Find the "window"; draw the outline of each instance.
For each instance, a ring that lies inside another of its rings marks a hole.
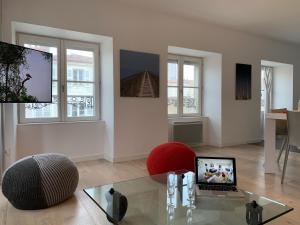
[[[182,56],[170,55],[168,62],[168,112],[169,116],[201,116],[201,71],[202,59]]]
[[[18,40],[20,45],[31,48],[53,53],[53,66],[52,89],[52,103],[42,103],[20,104],[20,122],[40,122],[63,121],[86,120],[96,120],[99,116],[99,46],[95,44],[59,39],[23,34],[18,34]]]

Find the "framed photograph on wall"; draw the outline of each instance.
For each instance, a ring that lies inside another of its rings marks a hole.
[[[236,100],[250,100],[251,98],[252,91],[251,90],[252,86],[251,83],[252,65],[246,64],[241,64],[237,63],[236,66]]]
[[[124,50],[120,50],[120,91],[121,97],[150,97],[155,98],[159,97],[159,55],[155,54],[139,52]]]

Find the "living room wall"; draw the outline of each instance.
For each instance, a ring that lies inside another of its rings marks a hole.
[[[299,46],[244,33],[214,25],[207,24],[194,20],[181,18],[152,11],[133,7],[119,1],[91,0],[87,1],[73,0],[71,5],[69,1],[54,0],[50,1],[42,0],[29,0],[25,1],[11,0],[4,0],[3,4],[4,22],[4,37],[6,41],[12,41],[11,22],[16,21],[83,32],[100,35],[113,36],[114,54],[114,145],[113,161],[124,160],[142,157],[148,154],[152,147],[166,141],[168,137],[166,84],[168,45],[200,50],[222,53],[222,83],[221,92],[222,96],[221,113],[222,123],[220,127],[222,136],[220,142],[220,146],[239,144],[260,140],[260,78],[260,63],[262,59],[286,63],[294,65],[294,87],[300,82],[300,64],[299,60],[300,54]],[[132,50],[160,54],[161,75],[160,86],[160,97],[151,99],[139,98],[120,98],[119,59],[119,49]],[[235,101],[235,63],[243,63],[252,64],[252,99],[248,101]],[[294,88],[294,103],[300,98],[300,92],[299,88]]]

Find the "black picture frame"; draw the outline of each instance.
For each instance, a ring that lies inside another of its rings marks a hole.
[[[120,49],[120,97],[142,97],[159,98],[160,70],[160,56],[157,54],[141,52]]]
[[[244,64],[238,63],[236,65],[236,72],[235,99],[238,100],[250,100],[252,96],[252,84],[251,86],[252,80],[252,65],[248,64]]]

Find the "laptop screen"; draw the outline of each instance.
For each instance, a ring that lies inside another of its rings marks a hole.
[[[224,158],[202,157],[196,157],[196,174],[197,184],[220,185],[236,185],[236,176],[235,159],[233,158]]]

